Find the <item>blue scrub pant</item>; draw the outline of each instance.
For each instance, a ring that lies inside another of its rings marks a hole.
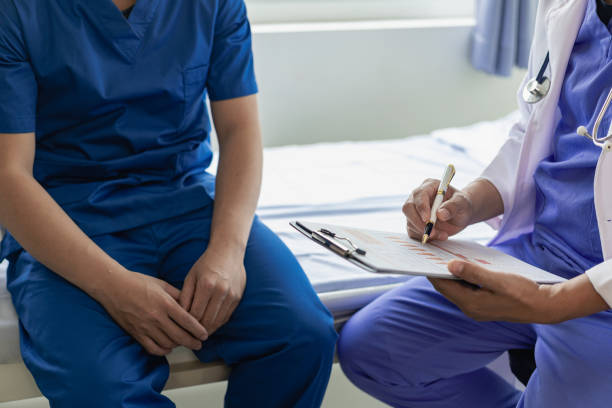
[[[402,286],[382,296],[356,314],[345,326],[340,335],[338,351],[343,370],[353,383],[375,397],[395,407],[428,408],[504,408],[517,407],[540,408],[574,408],[578,407],[601,408],[612,406],[612,391],[610,384],[612,369],[612,312],[607,311],[588,317],[553,325],[520,324],[503,322],[477,322],[468,317],[436,291],[425,278],[414,278]],[[485,366],[509,349],[534,347],[537,367],[524,392],[520,392]]]
[[[222,360],[232,367],[225,401],[227,407],[295,407],[312,408],[320,405],[330,374],[336,338],[332,317],[319,300],[295,258],[281,241],[256,218],[252,227],[244,262],[248,277],[244,297],[229,322],[212,335],[195,354],[202,361]],[[173,403],[160,393],[169,375],[167,359],[150,355],[129,335],[116,324],[101,305],[82,291],[37,262],[26,252],[12,255],[8,273],[8,286],[20,319],[22,357],[42,392],[49,400],[52,407],[76,408],[145,407],[174,407]],[[212,206],[169,220],[131,230],[93,237],[94,241],[126,268],[160,278],[180,288],[187,273],[208,246]]]

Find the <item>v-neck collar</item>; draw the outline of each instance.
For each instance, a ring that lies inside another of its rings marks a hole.
[[[134,8],[134,5],[131,6],[126,9],[120,11],[122,12],[122,13],[125,18],[128,19],[131,13]]]
[[[602,0],[595,0],[597,3],[596,7],[597,13],[600,18],[605,25],[609,27],[610,25],[611,18],[612,14],[612,5],[607,3]]]
[[[602,55],[601,64],[607,64],[612,56],[612,20],[606,25],[601,19],[599,15],[598,10],[600,0],[591,0],[588,3],[584,19],[582,25],[581,30],[587,30],[586,34],[589,41],[596,41],[601,49]],[[580,31],[578,35],[580,36]]]
[[[108,32],[115,45],[128,59],[132,60],[135,56],[139,48],[149,26],[155,15],[155,12],[159,4],[159,0],[138,0],[135,4],[133,9],[128,19],[125,18],[122,13],[112,0],[81,0],[81,10],[90,11],[93,19],[100,24],[102,29]]]

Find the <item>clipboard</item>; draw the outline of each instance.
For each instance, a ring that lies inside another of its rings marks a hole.
[[[434,241],[423,245],[404,234],[368,230],[350,227],[299,221],[294,221],[289,224],[306,237],[349,262],[369,272],[423,276],[457,280],[458,278],[447,270],[447,263],[452,259],[461,259],[480,264],[488,269],[518,274],[539,283],[550,284],[561,282],[566,279],[545,271],[495,249],[470,241],[453,239],[445,241]]]
[[[370,272],[374,273],[378,272],[375,268],[357,257],[359,248],[358,247],[350,248],[337,241],[337,234],[328,229],[324,228],[318,229],[320,230],[313,229],[305,224],[298,221],[294,221],[289,224],[298,231],[318,244],[326,248],[350,262]],[[363,255],[367,255],[367,252],[363,251]]]

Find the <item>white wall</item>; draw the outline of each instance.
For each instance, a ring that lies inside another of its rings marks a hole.
[[[325,21],[348,21],[382,19],[446,18],[451,17],[472,17],[474,13],[474,0],[336,0],[246,0],[250,18],[252,23],[318,22]]]
[[[501,116],[515,109],[515,92],[523,74],[518,69],[511,78],[494,77],[475,71],[468,62],[469,35],[474,21],[470,18],[417,19],[330,23],[253,24],[255,62],[260,91],[261,114],[266,145],[302,144],[323,141],[385,139],[425,133],[437,128],[464,125]]]

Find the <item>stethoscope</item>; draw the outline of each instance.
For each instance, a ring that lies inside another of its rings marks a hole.
[[[551,84],[550,78],[544,75],[549,63],[549,52],[547,52],[545,59],[536,77],[531,79],[525,86],[522,93],[523,99],[526,103],[533,104],[542,100],[549,92]]]
[[[525,102],[531,104],[541,101],[549,92],[551,84],[550,78],[544,75],[549,63],[549,53],[547,52],[545,59],[536,77],[530,80],[523,89],[522,95]],[[608,109],[612,100],[612,90],[611,88],[593,127],[593,132],[591,135],[585,126],[578,127],[577,132],[580,135],[589,138],[597,146],[603,148],[607,141],[612,139],[612,124],[606,136],[601,138],[598,137],[599,128],[604,116]],[[609,150],[612,150],[612,144],[609,144],[605,147]]]
[[[585,126],[578,127],[577,132],[579,135],[584,136],[592,140],[595,145],[603,148],[605,146],[607,150],[612,150],[612,145],[609,143],[605,144],[608,140],[612,139],[612,123],[609,129],[607,135],[601,138],[598,137],[599,128],[604,116],[608,109],[612,100],[612,89],[611,89],[598,115],[593,128],[593,132],[594,133],[590,134]]]

